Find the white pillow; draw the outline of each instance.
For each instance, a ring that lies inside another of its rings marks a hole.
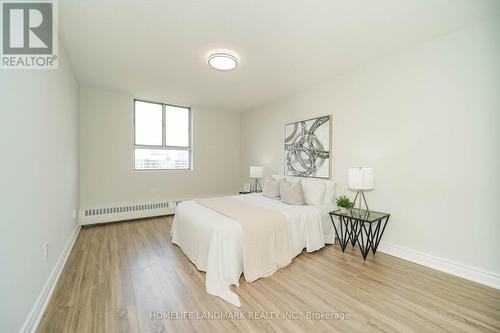
[[[288,182],[283,179],[279,181],[280,185],[280,193],[281,201],[288,204],[295,205],[303,205],[304,203],[303,199],[301,183],[300,181],[292,182]]]
[[[278,180],[286,179],[286,176],[280,175],[271,175],[272,179],[273,177],[274,179],[280,181]]]
[[[323,204],[327,204],[328,205],[333,203],[334,202],[335,192],[335,182],[331,181],[326,181],[325,184],[325,194],[323,200]]]
[[[273,199],[280,199],[280,182],[272,177],[267,176],[265,180],[262,194],[266,197]]]
[[[317,180],[306,180],[301,180],[302,189],[304,200],[307,205],[320,205],[323,203],[325,194],[326,186],[325,182]]]

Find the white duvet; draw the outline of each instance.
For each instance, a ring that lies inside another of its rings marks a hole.
[[[194,201],[184,201],[177,206],[171,233],[172,237],[172,242],[178,245],[199,270],[206,272],[206,291],[210,294],[217,296],[235,305],[240,306],[239,297],[228,288],[231,284],[239,286],[239,280],[243,270],[243,260],[241,244],[241,227],[239,223],[223,215],[201,205]],[[288,234],[291,259],[301,253],[304,248],[309,252],[315,251],[323,247],[327,243],[334,244],[334,229],[328,213],[333,209],[333,205],[311,206],[297,206],[285,204],[277,200],[270,199],[258,194],[234,196],[234,198],[275,210],[285,215],[288,225]]]

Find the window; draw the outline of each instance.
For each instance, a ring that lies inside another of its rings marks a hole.
[[[191,128],[191,113],[190,108],[157,103],[134,100],[134,150],[135,170],[184,170],[191,169],[192,165]]]

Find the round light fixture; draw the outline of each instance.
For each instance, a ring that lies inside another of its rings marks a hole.
[[[210,55],[209,55],[207,60],[209,65],[213,68],[217,70],[224,71],[229,71],[235,69],[238,65],[238,59],[234,56],[228,53],[222,52],[217,52]]]

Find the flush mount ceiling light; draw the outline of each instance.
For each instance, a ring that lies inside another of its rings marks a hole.
[[[224,71],[230,71],[234,69],[238,66],[238,60],[235,56],[230,54],[226,52],[217,52],[210,54],[207,59],[209,65],[213,68],[217,70]]]

